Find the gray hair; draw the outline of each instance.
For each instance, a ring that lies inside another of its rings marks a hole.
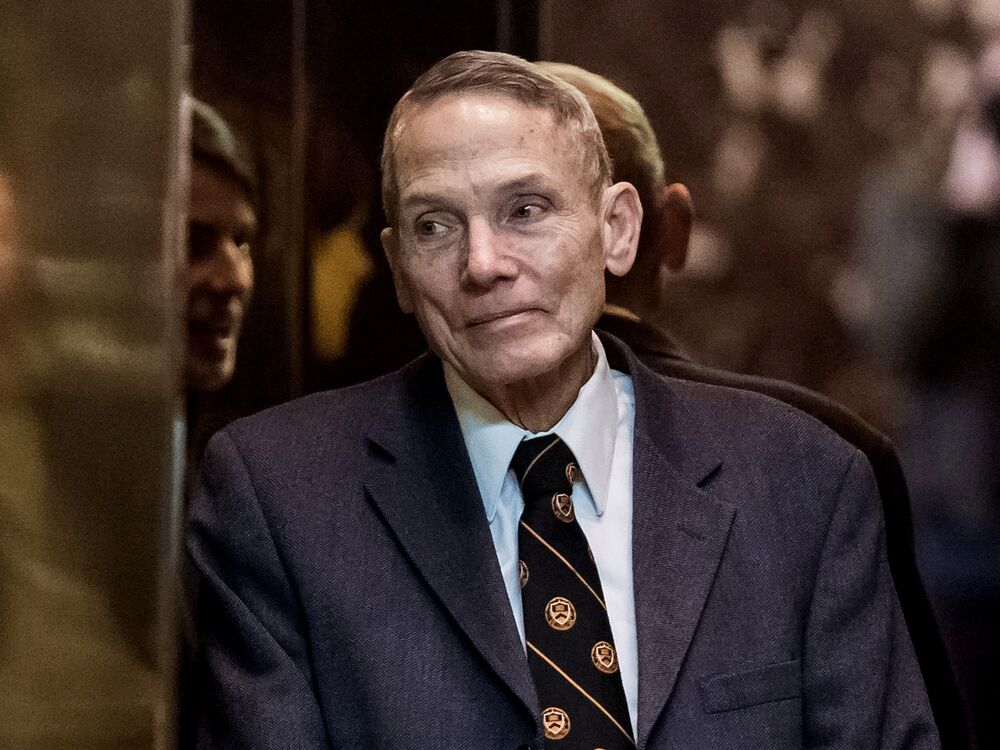
[[[574,87],[523,59],[506,53],[483,51],[465,51],[455,53],[441,60],[420,76],[393,109],[385,134],[381,159],[383,208],[389,225],[396,224],[399,197],[395,171],[395,151],[408,113],[416,107],[429,104],[449,94],[476,94],[506,97],[525,105],[549,111],[556,124],[565,127],[575,134],[585,172],[591,175],[595,195],[611,181],[611,164],[598,123],[585,97]]]

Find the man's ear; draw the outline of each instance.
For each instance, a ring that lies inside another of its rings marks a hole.
[[[398,238],[391,227],[385,227],[380,234],[380,240],[391,271],[398,303],[403,313],[413,313],[413,308],[412,300],[402,280],[398,265],[398,253],[399,247]]]
[[[683,269],[686,263],[692,226],[695,215],[693,200],[687,187],[680,183],[674,183],[665,187],[656,223],[657,227],[657,244],[660,256],[661,265],[673,273],[678,273]]]
[[[605,189],[604,196],[603,226],[605,258],[605,269],[615,276],[624,276],[631,268],[635,259],[642,220],[643,211],[637,191],[629,182],[619,182]]]

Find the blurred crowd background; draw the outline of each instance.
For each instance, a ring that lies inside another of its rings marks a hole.
[[[791,380],[842,402],[893,437],[910,483],[919,561],[983,749],[999,747],[1000,667],[1000,365],[1000,0],[718,0],[709,4],[634,0],[584,4],[561,0],[443,0],[405,3],[386,0],[194,0],[146,23],[122,3],[74,11],[59,3],[6,4],[1,96],[14,92],[37,107],[37,122],[0,115],[5,134],[32,123],[63,143],[76,107],[115,110],[120,95],[172,114],[169,98],[185,87],[220,111],[249,146],[261,174],[261,233],[253,254],[257,281],[234,382],[193,407],[187,435],[195,446],[228,420],[311,390],[353,383],[394,368],[424,349],[413,322],[399,314],[377,236],[383,225],[377,164],[381,136],[391,107],[418,74],[447,53],[466,48],[503,49],[526,57],[573,63],[606,76],[635,95],[650,116],[664,151],[668,179],[689,185],[698,211],[688,268],[674,279],[663,321],[694,359],[717,367]],[[162,375],[176,363],[180,345],[167,308],[158,338],[110,342],[74,300],[99,286],[116,304],[138,290],[140,301],[115,313],[139,326],[148,300],[169,295],[172,278],[152,255],[145,266],[117,263],[121,276],[109,279],[80,251],[36,262],[31,353],[35,380],[0,376],[6,395],[30,393],[39,414],[78,387],[101,403],[113,393],[140,393],[111,422],[95,415],[71,442],[75,451],[122,434],[120,423],[168,425],[170,408]],[[106,185],[67,180],[57,206],[95,216],[113,203],[151,212],[133,225],[121,221],[122,257],[144,241],[160,247],[173,230],[149,219],[163,202],[149,197],[141,179],[108,171]],[[23,186],[38,145],[8,137],[0,156],[0,205],[13,202],[5,169]],[[177,70],[135,76],[129,66],[158,39],[181,50]],[[30,67],[33,55],[91,59],[72,82]],[[42,449],[37,472],[70,486],[83,481],[57,465],[61,453]],[[56,234],[65,217],[54,212],[32,227],[36,235]],[[149,179],[177,188],[176,165],[163,163]],[[0,210],[0,292],[10,258]],[[142,451],[171,451],[171,437],[153,434]],[[88,142],[77,139],[60,158],[68,169]],[[97,149],[114,162],[111,125]],[[98,33],[74,37],[64,14],[80,14],[75,28]],[[151,144],[172,138],[149,123]],[[167,491],[170,479],[160,481],[134,491]]]

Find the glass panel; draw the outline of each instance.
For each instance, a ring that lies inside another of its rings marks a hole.
[[[0,2],[0,103],[0,537],[0,747],[29,749],[168,747],[172,721],[173,641],[168,614],[176,533],[178,443],[184,437],[179,415],[178,365],[181,348],[177,287],[180,256],[181,150],[184,2],[95,2]]]

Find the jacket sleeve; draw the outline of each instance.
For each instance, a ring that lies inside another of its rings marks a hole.
[[[881,748],[885,750],[937,750],[939,742],[920,673],[889,572],[883,525],[877,490],[868,461],[857,451],[845,474],[828,527],[808,615],[803,653],[804,705],[804,746],[811,749]]]
[[[185,541],[187,596],[191,628],[190,663],[183,668],[181,731],[186,746],[202,749],[231,748],[250,750],[293,747],[300,750],[329,747],[314,686],[298,601],[244,462],[234,442],[223,432],[215,436],[208,446],[199,485],[194,494]]]

